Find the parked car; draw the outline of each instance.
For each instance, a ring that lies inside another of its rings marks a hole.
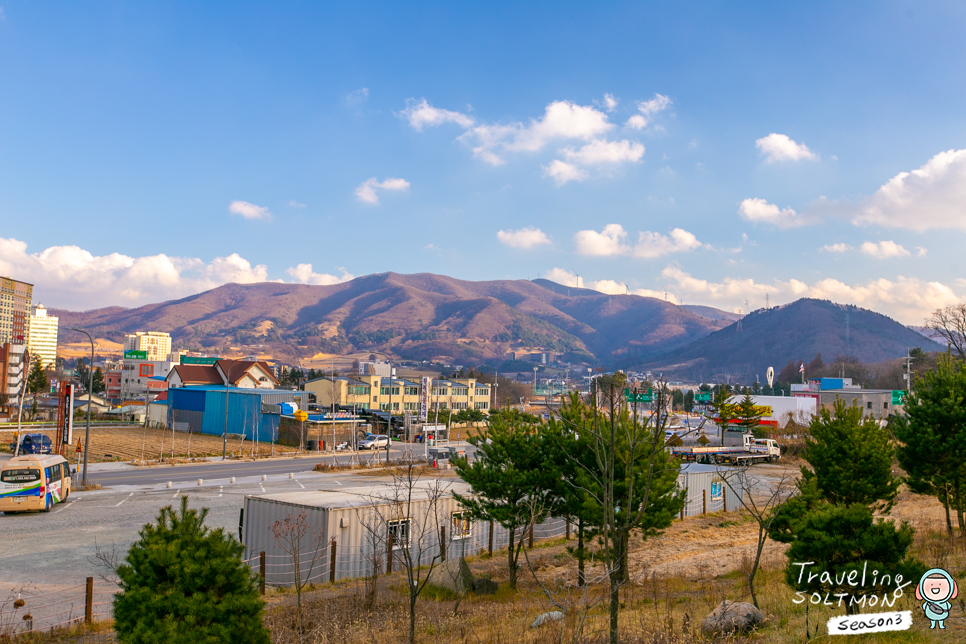
[[[28,454],[48,454],[52,453],[52,443],[49,437],[41,433],[33,433],[31,434],[25,434],[22,438],[19,454],[23,455]],[[11,453],[16,449],[16,441],[10,444]]]
[[[375,449],[384,448],[388,446],[390,442],[388,435],[371,435],[360,441],[357,448],[361,450],[368,449]]]

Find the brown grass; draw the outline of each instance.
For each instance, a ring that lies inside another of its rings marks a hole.
[[[185,462],[190,458],[209,456],[220,456],[222,452],[222,437],[203,434],[191,434],[133,425],[126,427],[102,427],[92,426],[89,462],[122,461],[156,462],[163,458],[164,462],[171,462],[172,458]],[[269,455],[272,451],[271,444],[261,443],[256,453],[253,441],[230,438],[228,442],[228,452],[240,457],[251,456],[254,452],[261,456]],[[73,443],[67,448],[67,458],[72,462],[76,459],[78,442],[84,440],[84,428],[75,426]],[[14,441],[15,432],[3,431],[0,435],[0,445]],[[55,440],[56,429],[28,430],[43,433]],[[275,445],[275,455],[294,450]],[[172,437],[175,441],[172,450]]]

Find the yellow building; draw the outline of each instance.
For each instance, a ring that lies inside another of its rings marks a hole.
[[[145,352],[143,359],[151,361],[166,361],[171,351],[171,338],[169,334],[165,332],[142,332],[140,331],[133,334],[126,334],[124,337],[124,351],[128,352],[132,351]]]
[[[390,395],[389,377],[369,375],[351,377],[325,377],[307,381],[304,389],[315,394],[317,404],[324,406],[348,407],[375,411],[388,411],[391,400],[393,414],[409,413],[417,416],[420,409],[421,382],[397,377],[392,379],[392,390]],[[473,379],[434,380],[429,397],[429,410],[434,408],[456,410],[476,409],[488,414],[490,407],[491,386]]]
[[[57,355],[58,330],[59,322],[58,317],[47,315],[47,310],[42,304],[38,304],[35,308],[29,322],[28,341],[28,349],[32,359],[40,359],[42,367],[47,368],[55,364]]]

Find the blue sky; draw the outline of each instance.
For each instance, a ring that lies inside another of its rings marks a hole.
[[[325,283],[376,272],[435,272],[471,280],[549,277],[611,292],[632,292],[734,310],[814,296],[869,307],[916,325],[933,309],[966,296],[966,268],[960,258],[966,220],[965,5],[950,2],[756,3],[442,3],[3,3],[0,33],[0,272],[36,283],[35,301],[75,309],[138,304],[183,296],[229,281],[279,280]]]

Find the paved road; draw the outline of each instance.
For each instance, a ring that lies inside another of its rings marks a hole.
[[[317,463],[350,463],[352,454],[339,454],[315,457],[283,458],[248,461],[209,462],[207,463],[152,467],[142,467],[104,471],[89,472],[88,479],[103,486],[136,485],[150,485],[161,484],[171,481],[175,483],[203,479],[207,481],[227,480],[233,477],[248,477],[264,475],[274,475],[312,471]],[[386,457],[384,449],[374,452],[368,451],[360,452],[355,456],[357,462],[384,461]],[[390,451],[390,458],[395,459],[403,457],[409,446],[403,448],[395,447]],[[413,454],[421,458],[424,453],[421,445],[413,445]],[[460,449],[471,447],[464,443]]]

